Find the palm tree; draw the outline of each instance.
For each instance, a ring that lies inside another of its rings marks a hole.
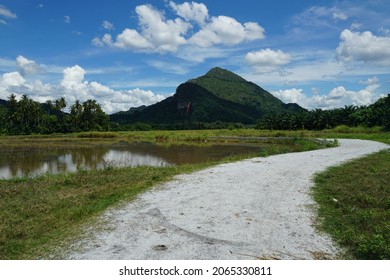
[[[83,106],[78,99],[77,99],[73,105],[71,105],[70,110],[71,120],[73,125],[73,129],[76,131],[80,130],[81,123],[83,114]]]
[[[54,106],[55,110],[61,111],[62,109],[66,108],[67,104],[65,98],[63,97],[61,97],[57,99],[54,102]]]

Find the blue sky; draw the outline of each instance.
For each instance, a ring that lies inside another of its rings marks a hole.
[[[217,66],[228,69],[259,85],[286,102],[295,102],[306,108],[333,108],[348,105],[366,105],[389,93],[390,75],[390,6],[387,0],[325,1],[256,0],[187,2],[164,0],[98,0],[68,1],[38,0],[0,0],[0,98],[5,99],[13,92],[18,96],[26,94],[40,102],[64,96],[70,105],[77,99],[84,101],[90,98],[96,99],[107,113],[128,109],[133,106],[150,105],[172,95],[179,84],[204,74],[210,69]]]

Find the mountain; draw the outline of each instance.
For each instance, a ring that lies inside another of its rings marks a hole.
[[[276,110],[283,110],[285,105],[284,103],[262,88],[255,84],[246,80],[234,73],[227,70],[217,67],[212,69],[205,75],[189,81],[190,82],[200,85],[214,94],[219,97],[233,102],[251,107],[255,109],[260,113],[272,112]]]
[[[0,106],[5,106],[7,102],[6,100],[0,99]]]
[[[306,110],[295,104],[286,104],[281,101],[265,90],[253,83],[246,80],[232,72],[219,68],[213,68],[205,75],[188,81],[180,85],[173,96],[153,105],[141,108],[133,108],[126,112],[121,112],[110,116],[111,122],[128,123],[143,122],[157,124],[171,124],[187,122],[202,122],[209,123],[218,121],[251,124],[255,123],[259,118],[265,114],[273,113],[292,112]]]

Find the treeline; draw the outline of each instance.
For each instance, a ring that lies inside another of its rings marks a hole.
[[[88,100],[82,103],[77,100],[69,107],[68,114],[62,111],[68,106],[64,98],[50,100],[43,104],[35,101],[25,95],[18,101],[15,95],[11,95],[6,102],[0,103],[0,134],[6,135],[63,133],[87,131],[107,131],[152,130],[156,129],[165,130],[208,129],[234,129],[248,127],[238,122],[228,122],[224,121],[204,122],[195,121],[188,118],[179,122],[166,121],[162,118],[160,123],[144,122],[127,123],[111,122],[109,117],[95,100]],[[353,127],[359,126],[370,127],[378,126],[390,131],[390,94],[369,106],[350,106],[329,110],[316,109],[311,111],[290,112],[277,114],[269,114],[259,119],[255,125],[248,125],[258,129],[281,130],[317,130],[330,129],[342,125]]]
[[[303,129],[312,130],[320,130],[333,128],[337,126],[342,125],[353,127],[359,126],[370,127],[379,126],[383,127],[387,130],[390,130],[390,93],[388,96],[380,99],[372,105],[366,106],[346,106],[342,108],[327,110],[316,109],[311,111],[302,112],[267,115],[260,119],[257,123],[256,127],[259,129],[284,130],[299,130]]]
[[[103,131],[109,130],[109,117],[103,111],[98,103],[94,100],[88,100],[82,103],[77,100],[70,107],[70,112],[66,113],[61,111],[67,107],[66,101],[63,97],[55,100],[50,100],[43,104],[35,101],[24,94],[18,101],[13,93],[0,108],[0,133],[13,135],[30,134],[39,134],[62,133],[86,131],[94,130]]]

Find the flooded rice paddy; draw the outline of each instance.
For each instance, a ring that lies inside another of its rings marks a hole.
[[[100,169],[112,167],[122,167],[147,165],[152,166],[164,166],[197,163],[202,163],[219,160],[231,156],[240,155],[259,154],[261,150],[260,145],[250,144],[222,144],[198,145],[176,144],[167,146],[150,143],[128,143],[128,142],[97,145],[91,142],[92,145],[74,146],[70,143],[67,147],[63,145],[59,148],[41,147],[4,148],[0,148],[0,179],[8,179],[16,177],[33,177],[48,173],[56,174],[59,173],[74,172],[80,169],[85,170],[96,169]]]

